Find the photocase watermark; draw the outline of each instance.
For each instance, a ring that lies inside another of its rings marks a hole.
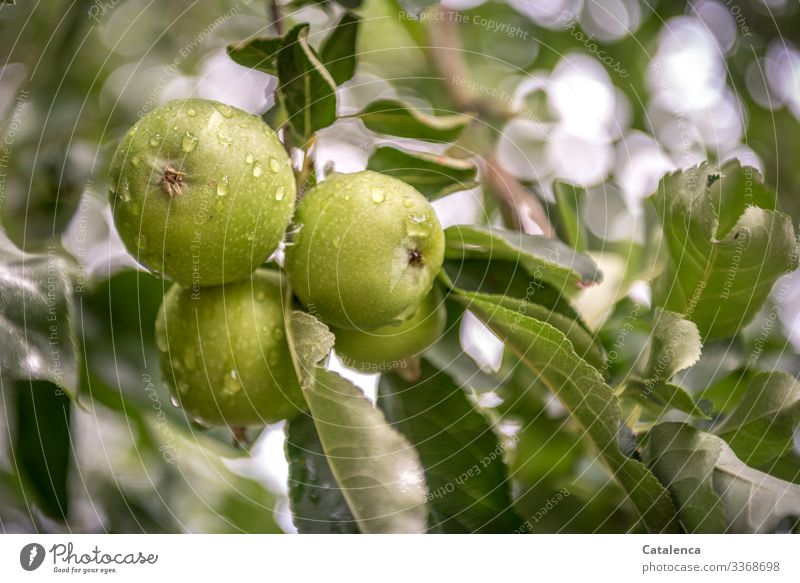
[[[732,0],[722,0],[730,12],[739,30],[740,34],[744,37],[751,37],[752,33],[749,29],[746,18],[740,6]]]
[[[512,93],[491,85],[455,75],[451,80],[451,84],[461,88],[465,88],[475,93],[486,95],[504,103],[509,104],[514,101],[514,97]],[[545,128],[544,137],[548,138],[551,132],[550,127],[538,115],[524,104],[516,109],[516,115],[533,122]]]
[[[397,369],[403,369],[409,367],[408,360],[397,360],[385,361],[378,363],[372,363],[360,362],[337,353],[337,355],[342,363],[347,367],[363,373],[382,373]]]
[[[458,486],[462,486],[469,480],[480,475],[486,469],[496,460],[502,460],[506,447],[513,447],[519,439],[519,436],[515,435],[507,439],[505,445],[500,443],[492,450],[486,454],[483,458],[461,473],[458,477],[431,491],[426,496],[428,501],[441,498],[454,492]]]
[[[78,209],[75,216],[76,226],[75,247],[73,254],[77,262],[74,289],[75,293],[80,295],[86,292],[89,274],[86,264],[87,245],[89,244],[90,226],[91,198],[94,186],[93,179],[90,177],[85,185]]]
[[[33,571],[39,568],[42,564],[46,556],[46,552],[43,546],[37,543],[29,543],[22,548],[20,552],[20,566],[26,571]]]
[[[783,310],[783,303],[793,287],[790,280],[784,279],[778,283],[774,292],[773,292],[770,310],[761,323],[759,336],[753,340],[753,349],[750,354],[749,359],[748,366],[755,366],[764,351],[770,336],[775,326],[780,320]],[[798,252],[800,249],[800,234],[798,234],[795,246],[792,251],[789,258],[789,265],[793,266],[797,264],[798,260]],[[788,269],[784,275],[788,275],[794,272],[794,269]]]
[[[620,352],[624,347],[630,334],[635,328],[634,322],[638,319],[643,305],[637,302],[633,304],[631,309],[626,316],[622,326],[617,334],[614,342],[608,352],[604,365],[606,373],[612,364],[618,361],[620,356]]]
[[[469,24],[483,28],[490,32],[502,34],[512,39],[528,40],[529,32],[523,29],[522,27],[477,14],[471,15],[456,11],[431,10],[415,12],[401,11],[399,15],[401,21],[407,21],[411,20],[419,22],[455,22],[461,24]]]
[[[23,88],[18,95],[9,119],[5,128],[2,146],[0,149],[0,214],[2,214],[6,193],[8,180],[9,176],[7,171],[10,167],[12,155],[12,147],[18,135],[22,128],[22,118],[24,113],[28,107],[29,91]]]
[[[536,266],[531,274],[533,279],[528,284],[525,295],[520,301],[520,304],[516,311],[511,327],[511,332],[516,333],[526,317],[527,317],[528,307],[531,303],[536,303],[534,300],[537,292],[545,289],[545,285],[542,281],[543,277],[543,273],[540,267]],[[547,251],[550,261],[557,263],[559,256],[557,251],[551,249]]]
[[[699,281],[693,292],[688,305],[685,312],[686,319],[691,319],[692,314],[693,315],[703,293],[707,285],[706,281]]]
[[[60,395],[64,394],[65,380],[65,372],[61,353],[62,337],[61,323],[63,302],[62,291],[64,284],[62,271],[63,266],[60,260],[56,243],[48,243],[47,248],[47,266],[45,286],[45,298],[47,309],[47,336],[50,353],[49,366],[49,371],[56,387],[55,394]]]
[[[558,493],[549,499],[547,501],[531,518],[525,521],[522,525],[512,532],[512,534],[524,534],[532,531],[535,524],[536,524],[540,521],[562,501],[570,495],[569,491],[565,489],[560,489]]]
[[[165,462],[173,464],[181,458],[175,445],[175,436],[172,430],[171,425],[163,408],[160,397],[150,375],[147,373],[142,374],[142,381],[146,392],[152,403],[153,408],[156,412],[157,426],[164,438],[164,442],[158,447]]]
[[[158,554],[139,551],[129,552],[104,552],[100,547],[95,546],[87,551],[76,551],[73,542],[53,544],[47,551],[40,543],[28,543],[21,549],[19,558],[21,568],[26,571],[34,571],[41,567],[49,555],[52,567],[52,572],[62,574],[110,574],[118,572],[117,566],[151,565],[156,564],[159,558]]]
[[[723,288],[720,293],[722,299],[727,300],[733,287],[740,265],[743,253],[747,245],[747,235],[743,232],[738,232],[733,236],[736,243],[734,254],[731,258],[731,263],[726,275],[726,278],[723,284]]]
[[[115,7],[119,4],[121,0],[95,0],[87,11],[87,16],[98,24],[102,21],[100,20],[111,13]]]
[[[242,4],[249,4],[248,0],[230,8],[198,33],[185,45],[178,51],[178,55],[165,68],[142,106],[136,114],[138,118],[142,118],[154,107],[158,105],[160,95],[163,89],[171,79],[180,74],[180,66],[215,30],[229,19],[242,11]]]
[[[624,79],[630,75],[629,71],[623,67],[620,62],[611,56],[594,41],[593,35],[587,35],[578,29],[578,17],[573,13],[569,11],[564,11],[558,19],[558,24],[562,25],[564,29],[569,31],[569,34],[579,42],[600,61],[617,74]]]

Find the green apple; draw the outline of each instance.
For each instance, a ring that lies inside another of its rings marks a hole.
[[[137,259],[152,270],[185,286],[208,286],[245,278],[274,251],[282,239],[294,209],[296,186],[288,155],[274,131],[258,117],[221,103],[198,99],[170,102],[154,110],[137,122],[123,138],[112,160],[109,187],[115,223],[124,244]]]
[[[161,359],[162,373],[178,403],[198,422],[209,425],[227,425],[233,427],[260,425],[290,418],[305,407],[285,336],[284,307],[288,292],[280,273],[260,268],[247,280],[194,290],[175,285],[165,295],[156,323],[156,337]]]
[[[346,366],[363,371],[381,371],[402,366],[403,360],[420,354],[440,338],[444,330],[446,322],[446,312],[441,294],[435,289],[424,298],[413,315],[403,322],[388,325],[371,331],[333,328],[335,336],[335,350]]]
[[[286,267],[296,294],[309,311],[327,323],[342,328],[372,330],[410,317],[422,299],[430,290],[443,261],[445,235],[431,205],[418,191],[400,180],[371,171],[351,174],[334,174],[307,192],[298,206],[295,218],[295,231],[286,251]]]

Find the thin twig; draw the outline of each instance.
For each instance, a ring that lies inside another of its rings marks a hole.
[[[310,176],[314,170],[314,154],[313,150],[316,142],[316,136],[312,136],[303,150],[303,161],[301,169],[296,174],[297,192],[298,200],[302,197],[306,189],[306,186]]]
[[[278,0],[267,0],[266,7],[267,5],[267,13],[268,17],[271,21],[271,23],[274,27],[277,36],[284,36],[284,27]]]
[[[555,230],[551,224],[543,207],[536,197],[515,178],[505,171],[494,156],[489,156],[483,166],[483,173],[487,180],[489,188],[508,209],[516,229],[529,233],[535,232],[537,227],[546,236],[553,239],[556,235]]]
[[[246,450],[250,444],[246,434],[246,431],[244,427],[232,427],[231,430],[234,440],[234,446],[240,449]]]
[[[421,377],[421,364],[419,356],[414,356],[402,360],[399,367],[394,370],[403,380],[409,383],[417,383]]]
[[[435,16],[432,20],[429,28],[430,36],[430,45],[425,52],[427,59],[443,78],[449,95],[455,106],[459,111],[469,114],[477,114],[488,119],[492,122],[504,122],[514,117],[515,113],[507,103],[488,95],[478,95],[466,88],[465,82],[471,79],[468,66],[463,58],[463,50],[456,19],[451,16],[454,11],[437,6],[431,10],[442,13],[441,17]]]
[[[452,9],[438,17],[431,18],[430,29],[430,45],[426,52],[429,62],[443,78],[454,106],[463,113],[480,115],[485,123],[500,124],[514,117],[515,113],[506,102],[493,97],[476,95],[466,88],[462,80],[469,80],[469,69],[464,59],[456,18],[452,18]],[[548,237],[553,238],[556,234],[541,204],[530,191],[501,167],[492,155],[485,160],[484,174],[491,190],[508,211],[516,229],[530,233],[539,230]],[[444,8],[438,7],[431,10],[444,12]]]

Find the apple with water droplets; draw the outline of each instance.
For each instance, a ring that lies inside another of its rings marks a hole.
[[[398,179],[370,171],[349,174],[334,174],[305,193],[297,208],[291,237],[286,250],[286,267],[295,293],[308,310],[326,323],[342,328],[371,330],[407,319],[416,311],[420,302],[430,291],[444,258],[444,233],[432,206],[416,189]]]
[[[127,132],[117,149],[111,164],[109,189],[115,224],[126,247],[140,262],[152,270],[185,286],[199,287],[219,284],[247,277],[272,254],[282,240],[294,208],[296,185],[288,156],[274,131],[258,117],[222,103],[199,99],[187,99],[168,103],[148,113]]]
[[[278,272],[260,268],[248,279],[213,287],[204,287],[194,290],[175,284],[166,293],[156,321],[156,337],[163,377],[170,388],[175,400],[193,419],[205,425],[226,425],[232,427],[258,426],[293,417],[304,408],[304,402],[291,358],[285,332],[284,308],[289,294],[284,277]]]
[[[440,338],[446,325],[446,313],[442,294],[435,288],[422,301],[413,315],[405,321],[371,330],[355,330],[344,328],[332,328],[335,338],[335,350],[345,365],[362,372],[379,372],[405,366],[407,360],[419,356]]]

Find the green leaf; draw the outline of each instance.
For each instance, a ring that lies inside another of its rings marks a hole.
[[[316,366],[324,360],[332,349],[335,343],[335,337],[328,327],[315,317],[301,311],[294,311],[287,320],[290,324],[287,330],[287,335],[298,376],[301,380],[313,376],[316,370]]]
[[[509,533],[519,528],[524,521],[513,512],[508,472],[503,457],[503,448],[487,420],[469,401],[464,391],[446,374],[423,361],[419,380],[412,383],[405,381],[395,374],[382,375],[378,390],[378,403],[390,422],[400,430],[418,451],[424,467],[429,488],[430,528],[432,532],[451,533]]]
[[[453,142],[471,121],[471,117],[459,114],[453,114],[438,116],[428,114],[421,111],[408,104],[396,100],[382,99],[371,103],[357,115],[364,123],[368,129],[376,133],[437,142]]]
[[[714,480],[715,489],[721,494],[725,503],[726,513],[730,522],[729,531],[739,533],[761,533],[774,532],[782,520],[788,516],[795,517],[800,516],[800,485],[787,482],[752,468],[742,462],[728,446],[724,443],[722,454],[718,460]]]
[[[771,461],[756,468],[760,470],[785,481],[792,482],[796,484],[800,484],[800,454],[794,449]]]
[[[575,320],[536,303],[504,295],[472,293],[462,290],[458,290],[460,295],[471,300],[480,300],[501,306],[523,317],[528,317],[549,324],[561,332],[570,342],[577,355],[599,371],[604,371],[605,365],[602,348],[592,335]]]
[[[712,436],[680,423],[665,423],[655,426],[649,433],[645,442],[644,458],[651,467],[656,476],[667,486],[678,504],[682,524],[688,533],[724,533],[728,525],[723,502],[713,487],[713,478],[715,467],[721,453],[723,443]]]
[[[662,178],[657,191],[651,198],[661,221],[670,258],[667,268],[654,284],[655,304],[685,315],[697,324],[704,339],[733,336],[752,319],[767,297],[775,281],[797,267],[797,249],[791,217],[775,210],[774,196],[755,169],[741,166],[735,159],[716,169],[706,162],[690,169],[669,174]]]
[[[283,49],[278,53],[277,66],[279,81],[278,96],[289,116],[288,121],[296,134],[302,139],[307,140],[317,131],[332,124],[336,118],[336,83],[308,41],[309,24],[300,24],[287,33]]]
[[[753,378],[738,405],[722,423],[714,429],[714,433],[725,439],[736,454],[747,465],[762,466],[791,451],[793,444],[793,436],[800,418],[800,385],[794,377],[784,372],[761,372]]]
[[[424,472],[416,452],[406,439],[389,425],[382,413],[375,408],[352,383],[335,373],[311,364],[324,358],[323,350],[330,351],[330,331],[310,314],[294,311],[291,318],[290,342],[305,398],[311,412],[323,450],[331,470],[362,533],[423,533],[427,527],[428,513]]]
[[[55,249],[49,254],[30,254],[20,251],[0,231],[0,347],[0,368],[4,377],[10,379],[49,381],[72,396],[76,393],[78,378],[77,352],[73,325],[74,319],[74,292],[68,275],[72,270],[65,260],[56,254]]]
[[[359,530],[341,490],[338,485],[325,455],[312,419],[304,414],[288,422],[286,433],[286,455],[289,466],[289,498],[295,525],[300,533],[321,534],[358,534]]]
[[[755,370],[746,368],[739,368],[728,375],[715,382],[695,395],[698,400],[706,400],[712,404],[715,412],[725,414],[729,413],[735,408],[742,398],[747,388],[752,380],[759,372]]]
[[[555,327],[485,300],[464,298],[465,305],[505,342],[507,347],[556,395],[596,448],[602,460],[625,491],[648,531],[653,532],[674,532],[677,528],[674,509],[668,493],[644,465],[624,455],[619,446],[620,427],[622,422],[620,406],[611,388],[605,383],[597,370],[577,355],[570,341]]]
[[[665,310],[656,308],[655,314],[649,341],[647,363],[642,374],[642,378],[655,382],[662,382],[670,380],[676,373],[695,364],[701,356],[702,344],[699,332],[696,325],[679,314]]]
[[[731,448],[721,439],[681,423],[666,423],[655,426],[649,433],[645,450],[646,458],[652,463],[659,478],[669,486],[681,507],[681,519],[689,527],[703,527],[708,531],[720,531],[722,515],[718,500],[724,505],[725,530],[729,532],[746,533],[774,532],[781,520],[788,516],[800,517],[800,485],[784,481],[748,466],[739,459]],[[714,471],[710,473],[713,493],[709,488],[709,467]]]
[[[4,387],[12,388],[16,399],[16,425],[12,444],[13,462],[22,481],[24,490],[34,495],[34,499],[45,514],[58,520],[66,520],[69,513],[69,472],[72,465],[71,416],[71,401],[58,387],[48,382],[40,381],[28,382],[18,381],[14,383],[3,383]]]
[[[638,373],[631,379],[630,388],[637,392],[636,396],[646,404],[662,407],[671,407],[697,417],[708,418],[706,414],[683,388],[668,382],[676,373],[690,367],[698,361],[701,355],[702,345],[699,332],[696,325],[679,314],[658,308],[656,308],[652,329],[646,349],[646,357]]]
[[[581,205],[586,196],[586,192],[584,188],[562,180],[555,180],[553,184],[553,190],[555,197],[554,225],[558,234],[559,238],[575,249],[582,252],[586,251],[587,234],[582,222],[580,214]]]
[[[445,260],[442,279],[449,280],[454,287],[485,293],[509,296],[538,304],[578,322],[587,332],[591,332],[572,307],[567,297],[560,294],[556,288],[544,282],[536,275],[531,276],[526,270],[519,267],[518,263],[510,261],[475,259]]]
[[[573,295],[582,288],[601,282],[602,275],[593,260],[587,255],[578,252],[559,241],[542,236],[525,234],[521,232],[479,225],[456,225],[446,229],[446,259],[476,258],[516,262],[532,276],[553,286],[562,293]]]
[[[357,63],[357,40],[361,19],[352,12],[346,11],[334,30],[322,45],[320,50],[321,60],[330,73],[336,84],[341,84],[352,78],[355,72]]]
[[[277,62],[278,55],[283,47],[284,43],[283,37],[261,37],[236,44],[227,46],[227,52],[231,59],[243,66],[259,70],[270,75],[278,75]]]
[[[412,153],[389,147],[379,147],[369,160],[368,169],[383,173],[400,179],[414,187],[430,199],[437,199],[453,192],[470,189],[476,186],[477,167],[469,161],[438,155],[418,152]]]
[[[655,382],[657,383],[642,383],[637,386],[638,392],[636,396],[646,405],[653,407],[660,410],[666,408],[673,408],[688,414],[699,418],[708,419],[709,415],[697,403],[685,389],[675,384],[669,383]]]

